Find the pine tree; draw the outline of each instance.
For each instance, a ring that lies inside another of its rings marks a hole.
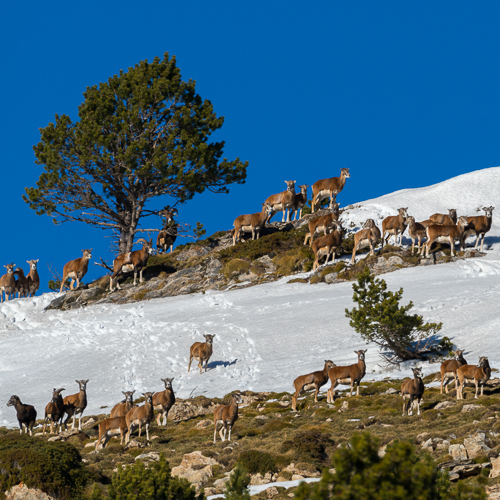
[[[448,351],[453,347],[450,341],[446,336],[437,343],[435,334],[442,329],[442,323],[424,323],[422,316],[408,313],[414,307],[411,301],[405,306],[399,305],[403,292],[402,288],[394,293],[387,290],[387,283],[382,279],[375,278],[367,267],[358,276],[357,281],[353,285],[353,301],[359,305],[351,310],[346,309],[345,314],[350,320],[350,326],[356,330],[367,343],[371,342],[379,345],[382,349],[389,350],[392,354],[382,356],[389,361],[400,361],[412,359],[421,359],[430,351]]]
[[[57,222],[78,221],[113,231],[119,240],[119,252],[131,251],[135,234],[146,229],[138,227],[142,217],[157,214],[158,210],[146,210],[146,204],[153,198],[168,195],[174,203],[183,203],[207,189],[213,192],[228,193],[227,184],[244,182],[248,162],[242,163],[238,158],[232,161],[222,158],[224,142],[209,142],[211,134],[223,126],[224,118],[216,116],[210,101],[202,99],[195,91],[195,80],[182,81],[175,57],[170,58],[166,52],[162,61],[157,57],[150,63],[146,60],[96,86],[88,87],[84,95],[85,99],[78,109],[78,121],[74,122],[66,115],[55,115],[55,122],[41,129],[41,140],[34,148],[36,163],[45,167],[35,187],[26,188],[23,198],[38,214],[49,214]]]
[[[225,494],[225,500],[250,500],[250,495],[247,487],[250,481],[248,474],[244,467],[239,464],[237,464],[230,477],[226,484],[227,490]]]
[[[147,469],[141,461],[137,461],[133,467],[123,468],[120,465],[118,472],[113,476],[112,483],[109,489],[109,498],[115,500],[205,500],[203,495],[197,497],[195,490],[187,480],[171,476],[171,471],[168,463],[162,455],[159,462],[150,464]]]
[[[409,442],[395,442],[387,446],[384,458],[378,455],[378,441],[369,434],[353,435],[349,446],[336,451],[333,457],[334,474],[325,471],[320,481],[312,484],[300,483],[295,495],[296,500],[327,500],[331,499],[354,500],[445,500],[458,499],[482,500],[486,497],[483,485],[469,485],[464,483],[451,488],[447,475],[439,471],[430,456],[419,457]]]

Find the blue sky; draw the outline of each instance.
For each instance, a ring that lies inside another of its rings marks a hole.
[[[311,6],[298,1],[250,2],[203,2],[195,0],[190,2],[64,2],[11,2],[2,6],[1,52],[2,58],[0,143],[2,152],[3,244],[0,248],[0,267],[13,261],[28,270],[26,260],[37,258],[44,289],[50,276],[47,263],[61,271],[65,261],[81,256],[81,249],[92,247],[94,256],[110,261],[108,233],[75,222],[55,226],[48,216],[37,216],[21,199],[25,187],[34,185],[42,169],[34,163],[33,145],[39,141],[39,129],[54,120],[54,114],[68,114],[74,121],[86,87],[97,84],[142,60],[162,56],[165,51],[176,57],[184,79],[196,79],[199,95],[213,102],[216,113],[225,117],[225,124],[213,139],[226,141],[225,156],[249,161],[247,184],[230,187],[230,195],[202,194],[180,208],[179,219],[189,223],[203,222],[208,234],[231,227],[236,215],[258,211],[264,198],[285,188],[284,179],[296,179],[299,185],[338,175],[342,166],[351,168],[351,177],[337,200],[344,205],[404,188],[426,186],[469,171],[500,165],[499,29],[500,3],[489,1],[478,3],[460,1],[424,2],[316,2]],[[103,269],[91,265],[86,281],[102,274]]]

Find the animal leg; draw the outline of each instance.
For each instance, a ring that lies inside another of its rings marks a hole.
[[[141,267],[140,274],[140,283],[144,282],[143,275],[143,270]]]
[[[82,415],[83,417],[82,412],[79,417],[79,426],[78,428],[81,432],[82,426]]]
[[[228,441],[231,441],[231,433],[232,427],[230,424],[229,429]]]
[[[188,368],[188,373],[190,370],[190,368],[193,357],[190,356],[190,358]]]
[[[164,411],[163,414],[163,424],[166,428],[167,427],[167,423],[168,411]]]
[[[137,271],[138,270],[134,269],[134,279],[133,286],[136,286],[137,282],[136,283],[137,277]]]
[[[481,385],[481,396],[483,396],[483,391],[484,385]]]
[[[418,397],[417,406],[417,415],[420,415],[420,403],[421,399],[419,398]]]
[[[141,437],[142,427],[142,422],[139,421],[139,432],[138,436],[139,438]]]
[[[214,422],[214,444],[216,444],[216,436],[217,432],[218,424],[217,422]]]
[[[174,252],[173,251],[173,245],[171,245],[170,248],[170,253]]]
[[[161,411],[161,409],[157,415],[156,422],[157,420],[157,425],[160,426]]]
[[[147,441],[149,441],[149,424],[150,426],[149,421],[146,425],[146,431]]]
[[[222,426],[219,432],[220,437],[222,442],[226,441],[225,440],[225,426],[223,423]]]

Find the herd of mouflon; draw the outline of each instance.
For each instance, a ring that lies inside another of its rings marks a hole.
[[[122,445],[124,440],[128,444],[133,431],[138,428],[140,438],[143,426],[145,427],[147,440],[149,441],[149,428],[155,417],[154,410],[157,410],[156,420],[158,425],[166,427],[168,414],[176,400],[172,384],[173,378],[161,379],[165,387],[163,391],[143,393],[145,403],[141,406],[136,406],[133,401],[134,391],[124,391],[125,400],[115,405],[112,409],[109,417],[99,423],[99,436],[95,446],[96,451],[103,448],[111,437],[120,435]],[[365,350],[354,351],[358,358],[357,363],[345,366],[337,366],[332,360],[326,360],[323,370],[299,376],[293,382],[295,392],[292,397],[291,409],[296,412],[298,398],[306,391],[315,391],[315,402],[317,404],[319,389],[330,381],[331,385],[327,392],[327,403],[334,403],[337,385],[350,385],[349,397],[356,386],[356,395],[359,396],[359,386],[366,373]],[[448,383],[454,379],[457,399],[463,399],[464,389],[466,382],[473,382],[475,386],[475,399],[479,396],[479,386],[483,397],[484,384],[491,378],[491,369],[487,357],[480,357],[477,365],[469,365],[463,356],[463,350],[456,350],[454,359],[444,361],[441,365],[441,394],[444,388],[448,394]],[[79,386],[79,392],[63,398],[61,394],[64,388],[53,390],[52,398],[45,408],[43,435],[49,422],[51,431],[66,429],[69,419],[73,416],[72,429],[75,425],[76,418],[79,417],[79,430],[81,430],[83,412],[87,406],[87,384],[90,380],[75,380]],[[242,401],[241,394],[234,393],[230,404],[217,406],[214,411],[214,443],[216,443],[218,429],[222,441],[231,440],[232,428],[238,418],[238,406]],[[421,368],[412,368],[414,377],[403,381],[400,393],[403,399],[403,416],[413,414],[414,403],[420,416],[420,403],[425,389]],[[24,431],[31,434],[36,421],[37,413],[33,405],[23,404],[17,395],[12,395],[6,406],[15,406],[21,434]],[[206,334],[204,342],[196,342],[190,347],[188,373],[193,359],[197,361],[201,376],[203,368],[207,371],[208,362],[213,352],[213,342],[215,335]]]
[[[493,206],[483,208],[485,216],[457,216],[457,209],[450,209],[448,214],[433,214],[426,220],[417,223],[414,217],[408,214],[408,207],[398,209],[398,215],[386,217],[382,222],[382,231],[378,227],[373,219],[366,220],[362,229],[355,234],[351,264],[355,262],[356,253],[367,246],[373,256],[375,247],[381,239],[383,245],[388,243],[390,237],[394,236],[396,245],[401,247],[403,235],[407,228],[412,242],[412,254],[417,241],[417,253],[429,257],[433,243],[446,243],[450,245],[452,258],[455,244],[459,242],[462,251],[468,236],[476,236],[475,250],[480,242],[483,251],[484,237],[491,227]],[[334,263],[336,251],[342,246],[344,235],[339,208],[336,197],[343,189],[350,174],[348,168],[342,168],[340,177],[329,178],[316,181],[312,186],[312,198],[311,207],[313,214],[322,201],[329,198],[330,213],[310,220],[304,246],[309,242],[315,256],[313,271],[319,266],[321,258],[326,257],[324,265],[331,259]],[[241,238],[241,233],[252,233],[252,239],[259,238],[261,230],[277,212],[282,211],[282,220],[289,222],[293,211],[295,219],[302,217],[302,210],[308,200],[307,185],[300,185],[300,193],[295,192],[295,181],[285,181],[287,189],[280,193],[269,196],[262,205],[261,212],[237,216],[234,222],[233,245]],[[21,267],[16,267],[14,263],[5,265],[7,273],[0,278],[0,298],[2,302],[16,296],[21,297],[34,296],[39,287],[39,278],[36,268],[37,260],[30,260],[30,273],[26,277]],[[118,255],[113,262],[113,272],[110,278],[109,291],[121,288],[118,279],[123,274],[134,273],[133,286],[137,285],[137,274],[139,274],[139,283],[143,282],[143,270],[147,265],[149,256],[154,254],[153,241],[141,238],[136,241],[142,244],[142,249]],[[172,251],[177,237],[178,225],[174,218],[178,213],[176,208],[162,210],[159,214],[166,220],[157,237],[156,245],[158,253]],[[65,282],[70,279],[70,289],[78,288],[88,269],[88,263],[92,255],[92,249],[83,249],[83,256],[65,263],[60,289],[62,293]],[[324,235],[315,239],[316,232]]]

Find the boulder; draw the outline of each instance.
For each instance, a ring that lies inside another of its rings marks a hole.
[[[466,448],[468,457],[469,459],[473,459],[479,455],[485,455],[491,448],[488,447],[485,442],[485,433],[477,433],[471,437],[469,437],[464,439],[464,447]]]
[[[391,266],[404,265],[404,262],[402,258],[398,256],[391,256],[390,258],[389,256],[388,262]]]
[[[196,424],[196,428],[200,429],[204,429],[213,425],[213,421],[207,419],[203,419],[205,420],[202,420]]]
[[[38,489],[29,488],[23,483],[14,486],[5,492],[5,500],[56,500],[55,498],[49,495]]]
[[[449,445],[449,455],[451,455],[454,461],[465,460],[468,458],[467,453],[467,451],[464,445],[459,444]]]
[[[451,407],[456,405],[456,403],[448,400],[447,401],[443,401],[437,404],[434,408],[435,410],[439,410]]]
[[[490,478],[494,478],[500,476],[500,457],[496,457],[498,458],[490,458],[491,463],[492,465],[492,469],[489,476]]]
[[[138,455],[135,459],[135,461],[140,460],[147,460],[159,462],[160,458],[160,454],[155,452],[148,452],[150,453]]]
[[[484,406],[473,404],[467,404],[463,406],[462,411],[463,412],[469,412],[484,408],[482,407]]]
[[[273,487],[268,488],[266,491],[267,498],[270,499],[277,495],[279,495],[279,492],[277,488],[273,486]]]

